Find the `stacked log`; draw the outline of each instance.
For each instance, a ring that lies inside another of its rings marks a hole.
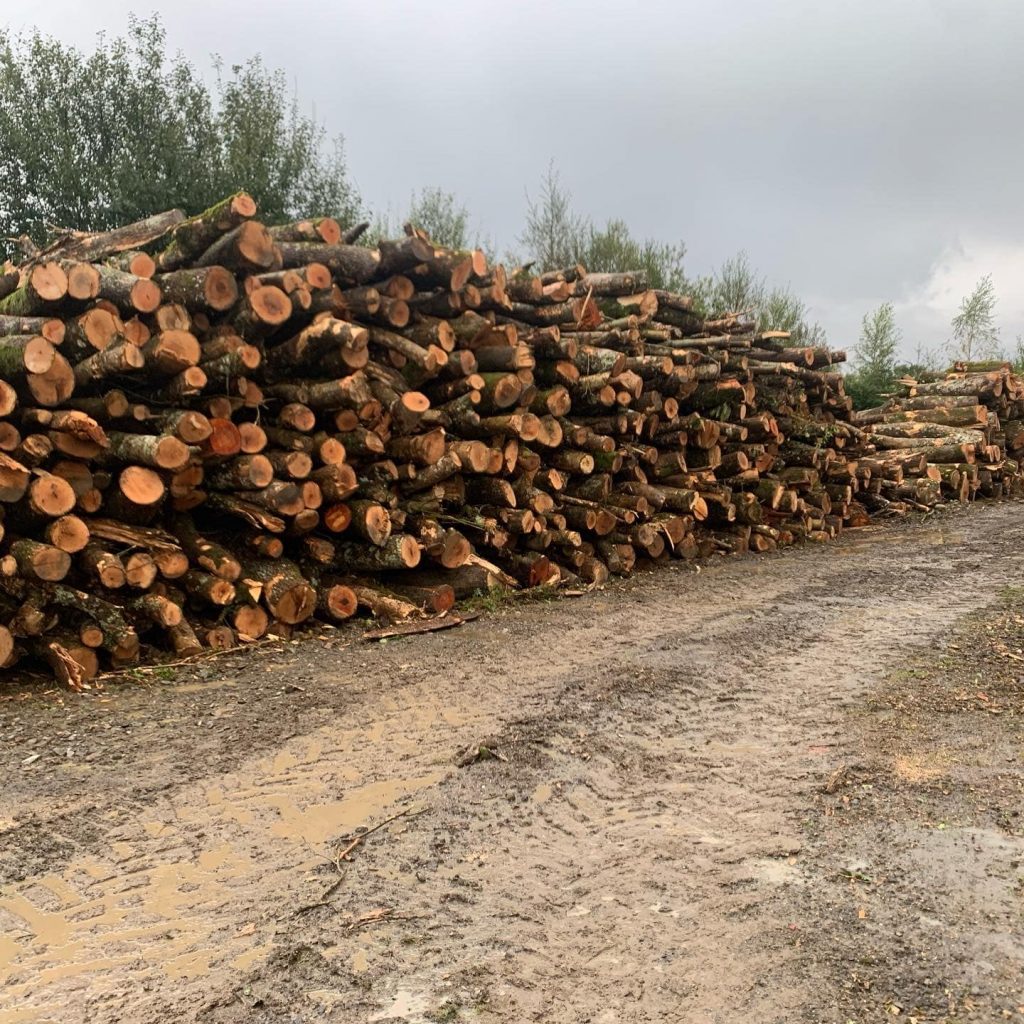
[[[641,273],[597,274],[578,267],[542,274],[490,265],[481,251],[446,251],[415,229],[373,248],[353,244],[360,230],[322,218],[266,227],[250,197],[241,193],[190,219],[176,210],[105,234],[65,234],[23,267],[5,269],[0,314],[0,665],[43,662],[65,683],[79,687],[98,671],[171,652],[180,657],[290,631],[312,618],[341,621],[360,610],[391,619],[446,612],[456,599],[488,587],[597,584],[640,564],[826,540],[901,501],[909,460],[882,443],[875,424],[853,422],[839,371],[844,353],[796,344],[783,332],[756,332],[742,316],[700,317],[688,297],[649,288]],[[903,507],[961,486],[941,478]],[[977,494],[1002,491],[1003,471],[983,482],[979,468]],[[1010,409],[988,404],[989,388],[978,399],[993,418]],[[985,440],[999,446],[994,418]]]
[[[899,382],[900,392],[878,407],[854,413],[853,418],[875,450],[871,460],[884,480],[872,499],[872,511],[903,514],[908,510],[928,510],[945,501],[967,502],[976,498],[996,498],[1021,494],[1024,451],[1024,382],[1012,372],[1009,364],[958,364],[940,379],[922,382],[908,379]]]

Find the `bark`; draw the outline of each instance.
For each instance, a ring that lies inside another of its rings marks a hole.
[[[18,289],[20,281],[20,273],[16,270],[5,270],[0,267],[0,300],[2,300]]]
[[[173,523],[174,531],[184,550],[199,568],[229,582],[236,582],[241,574],[241,565],[232,553],[219,544],[200,535],[191,516],[183,515],[176,518]]]
[[[332,464],[316,469],[311,475],[311,480],[318,485],[325,500],[333,503],[346,501],[357,489],[358,483],[354,470],[346,464]]]
[[[270,234],[277,242],[302,242],[325,243],[331,246],[342,241],[342,231],[337,221],[329,217],[322,217],[293,222],[271,227]]]
[[[55,345],[60,345],[65,337],[65,324],[63,320],[58,318],[38,317],[27,317],[0,315],[0,336],[13,334],[18,335],[30,335],[39,334]]]
[[[152,313],[159,307],[162,297],[160,286],[152,281],[111,267],[101,266],[96,268],[99,276],[98,294],[116,305],[119,309],[144,314]]]
[[[38,264],[31,269],[19,288],[0,301],[0,315],[23,318],[39,316],[64,299],[68,291],[68,275],[58,263],[50,261]]]
[[[142,278],[151,279],[156,272],[156,262],[148,253],[135,249],[131,249],[112,255],[104,261],[108,267]]]
[[[40,335],[0,335],[0,376],[9,380],[24,378],[28,373],[37,374],[45,374],[53,366],[57,353],[53,345]]]
[[[432,246],[420,238],[414,236],[395,241],[382,240],[379,244],[378,251],[379,260],[377,276],[383,278],[406,272],[431,258],[434,251]]]
[[[74,362],[87,358],[107,348],[118,340],[122,333],[124,325],[115,315],[108,310],[97,306],[67,322],[63,341],[61,345],[62,351]]]
[[[243,296],[232,313],[232,326],[241,336],[258,338],[271,333],[291,318],[294,308],[291,300],[286,293],[276,286],[260,286],[247,295]]]
[[[914,384],[909,388],[911,397],[928,396],[980,396],[997,398],[1003,393],[1003,375],[999,370],[985,373],[958,375],[936,382]]]
[[[119,589],[126,585],[126,576],[123,564],[117,555],[104,549],[101,545],[95,542],[90,542],[83,550],[79,558],[79,564],[103,587],[110,590]]]
[[[238,298],[238,289],[234,275],[220,265],[201,268],[186,268],[157,276],[155,280],[166,301],[180,304],[190,311],[224,312],[234,306]]]
[[[344,286],[354,286],[368,283],[377,276],[382,276],[380,255],[376,252],[357,246],[340,243],[332,245],[303,242],[279,241],[279,247],[285,268],[301,267],[311,263],[318,263],[327,267],[338,283]]]
[[[420,562],[420,548],[415,539],[407,535],[392,535],[382,547],[368,547],[362,544],[342,542],[338,544],[336,565],[339,569],[347,571],[370,571],[415,568]]]
[[[169,244],[157,257],[158,267],[163,271],[174,270],[196,259],[210,247],[216,240],[256,214],[256,204],[246,193],[240,192],[223,200],[201,214],[178,223],[173,227]]]
[[[174,435],[130,434],[112,430],[107,436],[109,443],[100,461],[104,464],[116,465],[128,462],[163,470],[174,471],[180,470],[188,463],[190,455],[188,447]]]
[[[59,607],[72,609],[82,613],[94,621],[102,631],[102,647],[110,652],[116,664],[126,664],[137,660],[140,649],[139,638],[134,628],[125,618],[120,608],[92,594],[67,586],[58,584],[47,588],[46,593],[48,602]]]
[[[295,564],[284,559],[253,559],[244,560],[243,570],[245,578],[254,580],[262,585],[262,599],[273,617],[288,625],[296,625],[311,617],[316,610],[317,598],[316,591],[303,576]]]
[[[369,581],[347,580],[347,584],[360,606],[368,609],[374,617],[390,622],[404,621],[418,616],[420,611],[417,605],[377,585],[371,585]]]
[[[282,344],[269,349],[264,363],[269,369],[287,374],[314,365],[330,352],[351,353],[365,350],[369,340],[369,331],[365,328],[330,317],[313,324]]]
[[[258,273],[272,269],[278,257],[278,250],[267,228],[256,220],[246,220],[219,238],[197,258],[196,265],[201,267],[222,266],[232,271]]]
[[[63,580],[71,569],[71,559],[68,553],[52,546],[28,539],[13,541],[8,550],[15,560],[18,572],[23,578],[54,582]]]
[[[142,350],[131,344],[125,343],[117,343],[78,363],[73,370],[73,384],[83,388],[114,375],[133,373],[141,369],[146,363],[146,357]]]

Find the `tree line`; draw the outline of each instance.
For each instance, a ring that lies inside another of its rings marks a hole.
[[[371,216],[349,175],[342,136],[331,137],[288,90],[284,72],[268,68],[259,57],[228,67],[215,57],[206,76],[181,54],[168,53],[166,34],[158,15],[147,19],[130,18],[125,37],[102,37],[89,54],[35,31],[21,36],[0,29],[0,163],[5,177],[0,196],[0,259],[14,255],[23,236],[40,242],[57,229],[102,230],[178,206],[194,214],[240,188],[252,193],[267,220],[282,221],[316,213],[334,216],[347,226],[367,217],[373,221],[370,238],[396,234],[407,220],[422,228],[438,243],[455,248],[493,248],[472,231],[469,212],[453,194],[435,186],[413,193],[404,216],[394,225],[386,215]],[[791,288],[769,284],[742,251],[708,275],[689,277],[685,269],[685,244],[635,237],[622,218],[596,222],[575,210],[571,194],[552,163],[527,199],[524,226],[505,262],[548,270],[583,264],[591,271],[644,270],[652,287],[692,295],[696,311],[708,315],[747,313],[761,330],[789,330],[796,345],[824,345],[826,334]],[[924,355],[911,364],[896,361],[901,339],[891,302],[865,316],[847,384],[859,408],[878,403],[901,373],[921,374],[938,368]],[[953,320],[951,350],[966,361],[999,355],[992,280],[984,277]],[[1024,362],[1024,348],[1018,340],[1018,361]]]
[[[926,350],[919,346],[912,361],[899,361],[902,333],[896,321],[894,304],[888,301],[863,317],[860,338],[855,348],[852,371],[846,374],[846,389],[853,399],[856,409],[872,408],[881,404],[902,376],[920,380],[938,377],[949,364],[1009,363],[1017,372],[1024,372],[1024,339],[1018,336],[1013,351],[1008,351],[1001,341],[996,315],[997,295],[990,274],[982,277],[962,301],[950,324],[950,339],[937,349]]]
[[[349,226],[366,217],[374,222],[368,238],[397,234],[406,220],[417,224],[441,245],[492,248],[472,233],[469,213],[453,194],[435,186],[413,194],[404,216],[395,224],[387,215],[371,216],[348,173],[342,136],[331,137],[288,90],[284,72],[268,68],[259,57],[227,68],[215,57],[207,76],[181,54],[169,54],[165,30],[158,16],[145,19],[130,17],[125,37],[100,37],[96,48],[88,54],[37,31],[20,36],[0,30],[0,167],[4,168],[5,186],[0,193],[0,258],[16,254],[21,236],[40,242],[57,229],[102,230],[178,206],[194,214],[240,188],[252,193],[267,220],[282,221],[316,213],[333,216]],[[825,339],[820,325],[810,323],[804,303],[787,288],[772,287],[753,270],[744,252],[725,262],[715,273],[690,279],[684,269],[685,245],[635,238],[625,221],[613,217],[599,224],[575,211],[568,190],[551,164],[534,194],[528,194],[524,226],[513,251],[502,255],[507,263],[549,270],[581,263],[592,271],[645,270],[652,287],[692,294],[698,310],[710,314],[746,311],[765,329],[789,330],[808,343]]]

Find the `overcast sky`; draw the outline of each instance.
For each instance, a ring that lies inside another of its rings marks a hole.
[[[793,0],[658,0],[623,3],[520,0],[499,4],[446,0],[442,3],[332,0],[295,6],[276,0],[182,0],[157,6],[112,0],[51,0],[0,14],[11,28],[36,27],[82,47],[91,47],[98,31],[122,32],[128,13],[162,13],[171,45],[202,66],[214,50],[230,63],[257,53],[289,74],[301,98],[333,132],[344,133],[352,176],[370,207],[403,213],[412,189],[433,184],[455,192],[470,210],[475,226],[503,251],[514,245],[525,212],[525,195],[553,159],[579,210],[597,220],[621,216],[639,234],[687,244],[689,273],[708,272],[741,248],[773,283],[786,284],[807,301],[835,347],[855,345],[863,313],[888,299],[896,303],[906,353],[944,343],[958,301],[985,272],[994,275],[1003,341],[1011,350],[1024,324],[1024,205],[1021,200],[1024,135],[1024,5],[1013,0],[861,0],[851,3]]]

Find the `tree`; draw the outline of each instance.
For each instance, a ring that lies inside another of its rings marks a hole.
[[[1010,363],[1015,373],[1019,375],[1024,373],[1024,336],[1017,335],[1015,341],[1015,348],[1012,356],[1005,357],[1006,361]]]
[[[361,203],[355,189],[348,180],[342,136],[329,139],[323,126],[300,112],[297,98],[287,99],[287,83],[283,70],[268,70],[258,56],[244,64],[232,66],[227,78],[218,65],[218,92],[215,103],[216,131],[222,141],[219,174],[210,201],[240,189],[248,190],[259,203],[261,215],[271,222],[315,214],[334,216],[347,226],[360,220]]]
[[[413,194],[407,218],[409,222],[425,231],[432,241],[443,246],[455,249],[464,249],[469,246],[468,235],[468,213],[465,207],[457,202],[454,194],[435,187],[423,189],[419,194]]]
[[[527,209],[526,224],[520,239],[528,258],[545,270],[566,268],[579,261],[585,235],[589,227],[586,221],[573,212],[570,192],[562,186],[558,173],[552,161],[542,182],[539,197],[535,202],[527,192]]]
[[[963,299],[959,310],[952,320],[953,334],[950,345],[954,358],[968,362],[977,359],[985,359],[998,354],[998,343],[999,329],[995,321],[995,308],[997,299],[990,274],[981,278],[972,293]]]
[[[165,32],[158,16],[147,20],[130,19],[126,37],[101,37],[89,55],[38,32],[18,37],[0,29],[0,160],[5,186],[0,192],[0,238],[27,234],[41,242],[51,226],[98,231],[177,206],[193,214],[242,187],[252,192],[268,221],[319,213],[338,216],[348,224],[357,216],[360,202],[346,175],[341,138],[329,140],[321,124],[301,113],[296,98],[289,99],[283,72],[268,70],[257,57],[226,72],[215,60],[216,83],[213,88],[184,56],[167,54]]]
[[[621,219],[611,218],[600,229],[588,218],[573,211],[571,194],[562,184],[553,162],[542,181],[538,199],[534,201],[527,192],[527,223],[519,241],[525,249],[527,258],[543,270],[562,269],[580,262],[592,272],[645,271],[649,286],[672,291],[689,291],[689,286],[684,271],[685,245],[660,242],[650,238],[641,240],[634,238],[627,224]]]
[[[879,405],[884,394],[891,386],[896,373],[895,358],[902,335],[896,324],[892,302],[881,305],[872,313],[863,316],[860,340],[855,348],[854,371],[846,376],[846,389],[853,399],[856,409],[870,408]]]
[[[741,250],[735,257],[725,261],[713,276],[705,279],[702,298],[702,304],[708,315],[724,315],[730,313],[758,312],[765,301],[766,286],[764,279],[757,275],[751,267],[747,253]]]
[[[580,260],[589,271],[602,272],[641,270],[645,272],[650,287],[678,292],[686,291],[688,286],[683,267],[685,247],[682,243],[674,245],[647,239],[641,241],[634,239],[626,223],[622,220],[611,219],[602,230],[589,225],[583,237],[579,255]]]
[[[826,341],[825,330],[818,324],[809,322],[807,305],[788,288],[769,287],[765,279],[754,270],[746,253],[742,251],[724,262],[714,274],[699,278],[692,286],[695,310],[707,317],[718,317],[730,314],[746,314],[754,320],[756,330],[777,330],[789,332],[794,345],[823,346]]]
[[[798,346],[823,346],[826,342],[825,329],[818,323],[809,321],[809,311],[805,303],[788,288],[774,288],[764,297],[758,309],[757,322],[757,330],[776,330],[789,332],[791,344]]]

